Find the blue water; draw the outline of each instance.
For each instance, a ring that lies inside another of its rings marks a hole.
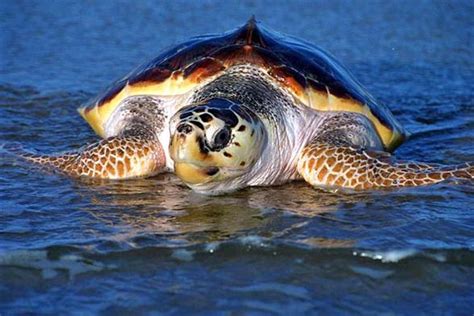
[[[448,183],[412,189],[390,190],[345,195],[319,192],[301,181],[278,187],[252,188],[220,197],[204,197],[190,191],[173,175],[124,182],[75,180],[36,169],[0,152],[0,314],[175,314],[195,313],[302,314],[458,314],[471,315],[474,310],[474,189],[472,182]],[[0,1],[0,144],[16,142],[43,152],[69,151],[97,138],[75,110],[111,82],[164,49],[193,35],[226,31],[244,23],[251,14],[271,28],[306,39],[332,52],[377,98],[386,104],[413,135],[397,152],[398,157],[441,163],[474,162],[474,19],[473,1],[333,1],[329,2],[191,1],[42,1]]]

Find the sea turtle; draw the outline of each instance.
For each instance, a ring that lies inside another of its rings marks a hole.
[[[71,175],[119,179],[153,175],[163,171],[173,171],[191,188],[201,193],[214,194],[236,190],[243,187],[280,184],[296,179],[303,179],[315,187],[358,190],[382,187],[416,186],[439,182],[449,177],[473,179],[474,170],[471,164],[448,166],[412,162],[408,163],[395,162],[390,153],[406,139],[407,133],[386,106],[377,102],[346,69],[329,54],[316,46],[295,38],[279,34],[262,26],[252,18],[240,28],[223,34],[196,37],[168,50],[115,83],[92,103],[78,110],[96,132],[105,139],[76,152],[52,156],[26,155],[29,160],[45,165],[53,166]]]

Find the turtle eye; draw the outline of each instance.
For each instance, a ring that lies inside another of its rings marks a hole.
[[[214,137],[212,150],[217,151],[218,151],[226,147],[230,140],[231,136],[231,132],[229,128],[225,127],[216,133]]]

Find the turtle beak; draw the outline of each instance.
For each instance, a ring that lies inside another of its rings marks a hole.
[[[189,184],[201,184],[209,182],[219,173],[219,168],[215,167],[199,167],[193,164],[189,163],[175,163],[174,166],[176,175],[185,182]]]
[[[177,127],[176,131],[172,137],[170,145],[170,155],[174,162],[175,172],[177,176],[187,183],[192,184],[205,183],[214,179],[219,173],[219,168],[213,164],[213,159],[209,154],[209,150],[206,143],[204,133],[200,128],[197,128],[187,123],[182,123]]]

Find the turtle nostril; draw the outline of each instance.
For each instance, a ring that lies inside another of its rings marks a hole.
[[[192,126],[186,123],[185,123],[178,125],[177,130],[178,132],[183,134],[187,134],[191,133],[193,129]]]
[[[219,172],[219,168],[215,167],[209,167],[206,172],[207,175],[212,176],[218,173]]]

